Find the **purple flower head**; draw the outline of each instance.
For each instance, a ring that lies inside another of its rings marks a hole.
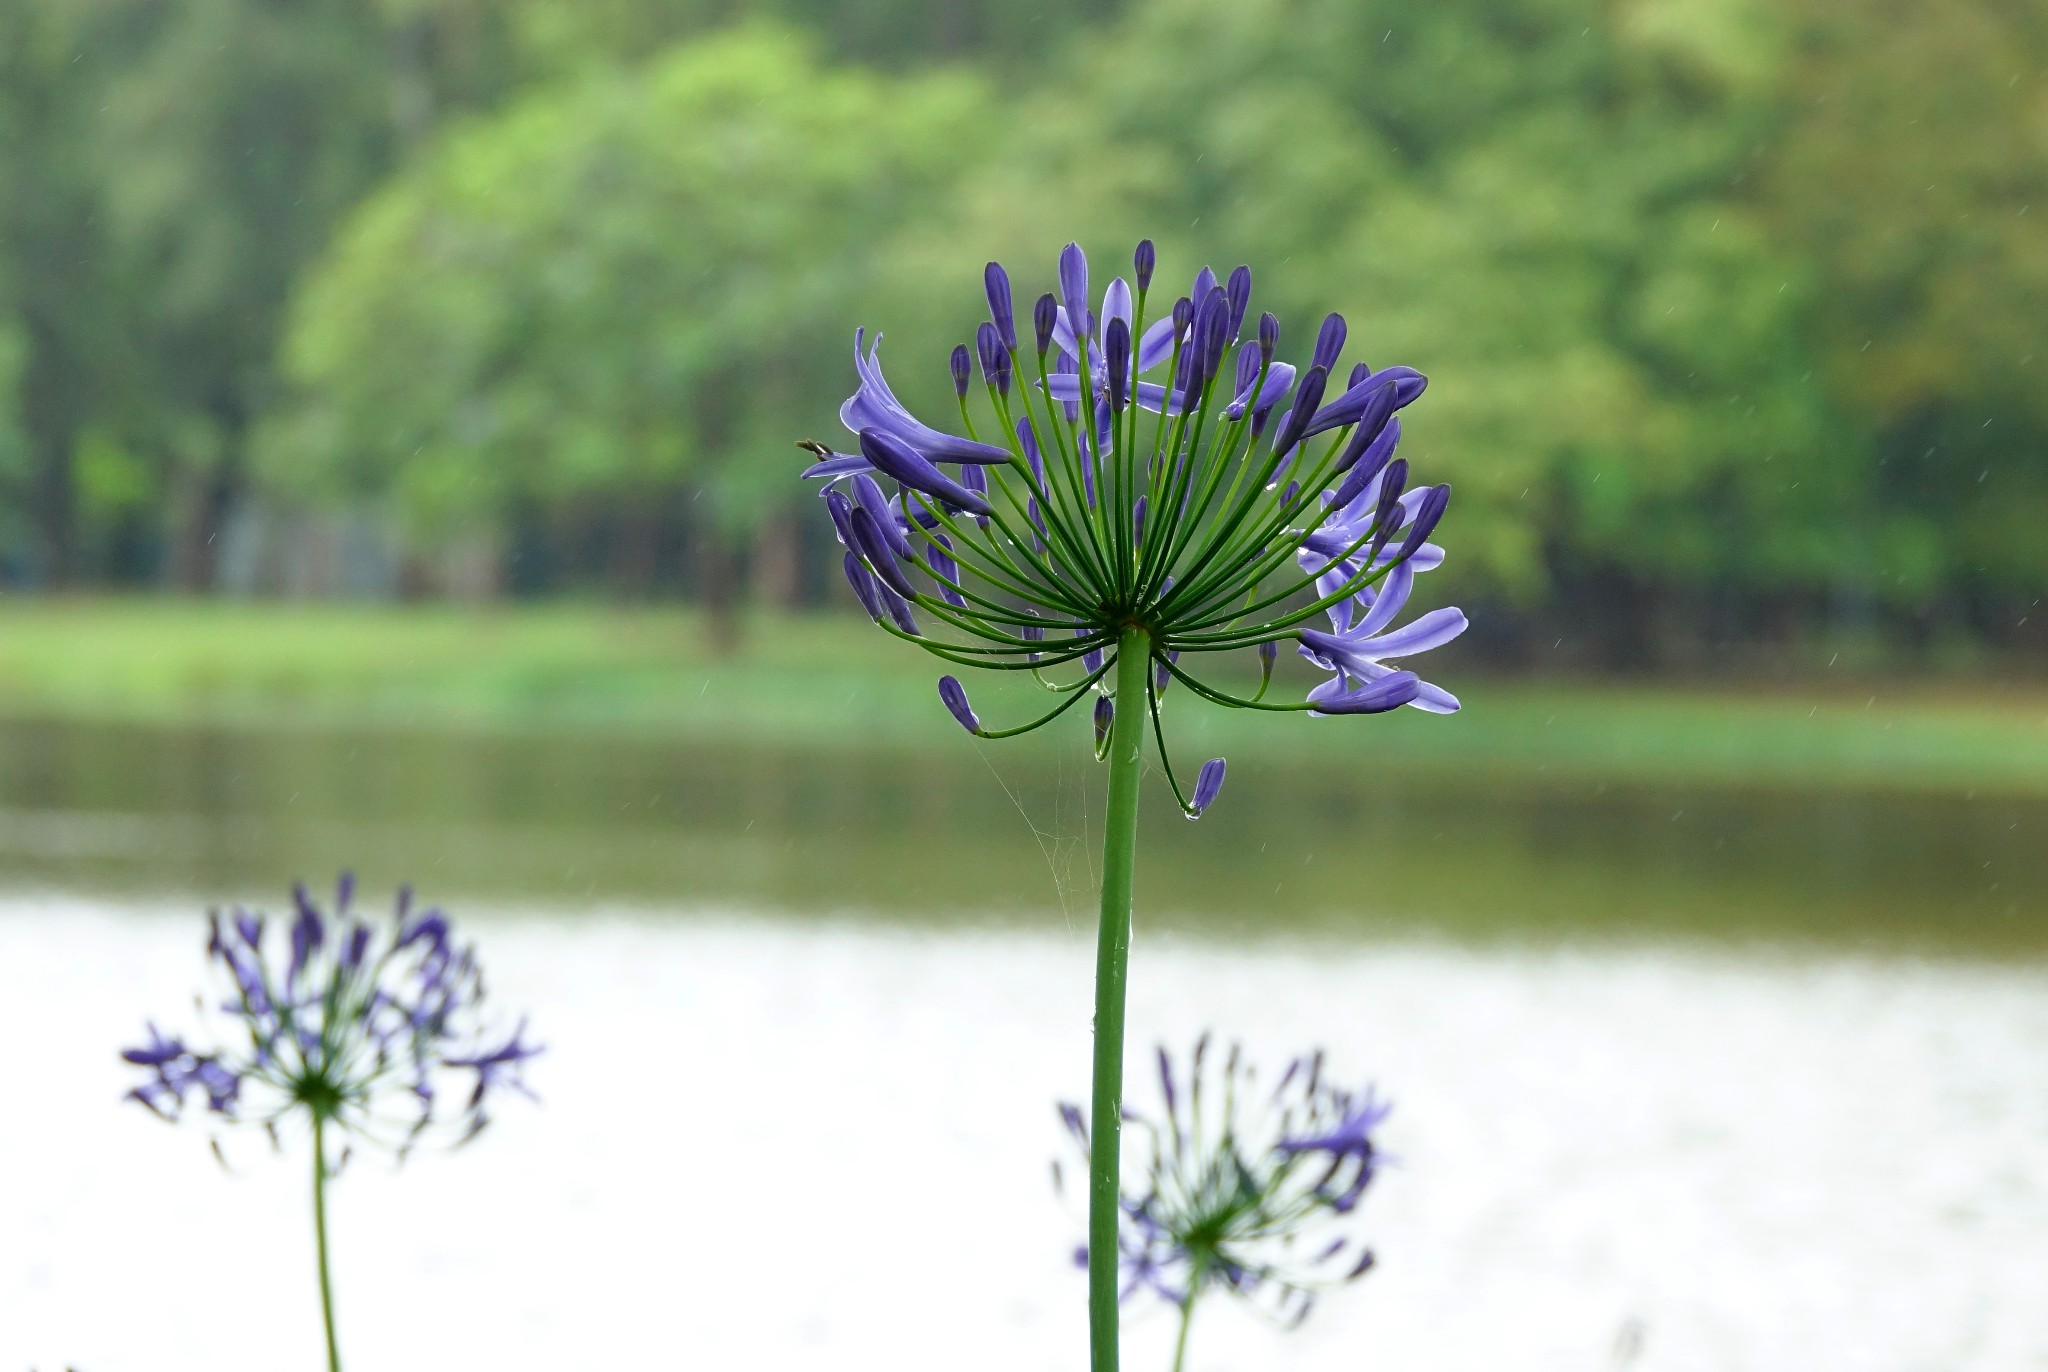
[[[1216,798],[1221,763],[1181,776],[1168,755],[1159,695],[1175,680],[1216,706],[1327,715],[1372,713],[1406,704],[1445,713],[1456,699],[1408,671],[1401,659],[1454,636],[1464,617],[1442,610],[1399,624],[1416,575],[1443,562],[1434,538],[1448,492],[1432,485],[1411,492],[1397,413],[1423,395],[1425,379],[1410,367],[1354,368],[1341,394],[1329,395],[1347,331],[1339,315],[1324,319],[1304,370],[1279,356],[1280,320],[1263,313],[1249,338],[1252,274],[1240,266],[1222,283],[1206,266],[1167,311],[1146,308],[1158,261],[1149,241],[1132,254],[1133,280],[1094,281],[1079,245],[1069,243],[1031,313],[1036,353],[1015,351],[1012,281],[995,263],[984,274],[990,318],[949,360],[964,436],[929,426],[896,400],[865,330],[856,332],[857,389],[840,410],[859,451],[844,455],[810,442],[809,477],[823,481],[853,594],[872,619],[958,665],[1029,671],[1055,698],[1040,718],[976,731],[997,738],[1047,725],[1086,699],[1099,700],[1098,717],[1143,730],[1184,813],[1199,814]],[[1331,675],[1303,699],[1270,701],[1278,643],[1286,640]],[[1261,686],[1250,699],[1205,679],[1206,654],[1254,652]],[[966,686],[951,677],[941,697],[965,723]],[[976,360],[988,385],[978,397],[968,384]],[[229,938],[238,958],[250,957],[251,939]],[[1146,661],[1119,667],[1120,655],[1138,652]]]
[[[123,1060],[147,1074],[129,1096],[169,1120],[197,1107],[222,1124],[253,1124],[273,1134],[279,1124],[294,1117],[333,1126],[354,1142],[385,1146],[402,1159],[418,1142],[437,1137],[463,1142],[488,1124],[488,1103],[499,1086],[525,1091],[519,1067],[541,1049],[523,1043],[524,1025],[507,1041],[493,1039],[485,1017],[483,980],[473,947],[454,943],[446,916],[435,910],[411,914],[409,892],[401,892],[393,917],[375,923],[349,911],[353,882],[344,878],[332,912],[324,910],[300,887],[290,937],[277,959],[263,953],[261,920],[237,910],[226,923],[210,916],[208,953],[229,993],[218,1005],[228,1024],[215,1047],[200,1048],[149,1023],[146,1043],[122,1052]]]
[[[1331,1084],[1318,1053],[1291,1062],[1270,1086],[1236,1044],[1218,1056],[1204,1035],[1179,1071],[1168,1050],[1158,1050],[1159,1109],[1125,1110],[1127,1168],[1117,1254],[1123,1301],[1151,1296],[1177,1308],[1222,1290],[1290,1323],[1305,1317],[1318,1294],[1357,1279],[1372,1266],[1371,1251],[1358,1239],[1358,1206],[1385,1160],[1374,1135],[1389,1113],[1371,1087],[1355,1093]],[[1085,1160],[1091,1150],[1088,1121],[1078,1106],[1062,1104],[1061,1120],[1070,1141]]]

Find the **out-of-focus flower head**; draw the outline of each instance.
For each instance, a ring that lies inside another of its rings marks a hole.
[[[488,1125],[491,1105],[506,1089],[528,1095],[521,1069],[541,1048],[528,1042],[523,1018],[509,1033],[486,1024],[484,979],[473,946],[455,942],[447,916],[437,909],[414,910],[410,888],[400,890],[391,918],[373,922],[353,912],[353,878],[341,877],[330,914],[301,885],[294,890],[294,915],[281,926],[241,908],[209,915],[207,955],[219,983],[213,1038],[167,1035],[151,1022],[146,1042],[121,1054],[147,1077],[128,1096],[170,1121],[198,1108],[218,1123],[258,1126],[271,1134],[293,1117],[333,1124],[352,1142],[384,1146],[400,1158],[429,1138],[464,1143]]]
[[[921,421],[893,394],[865,329],[854,334],[858,387],[839,412],[856,450],[844,453],[806,442],[844,555],[844,571],[865,611],[883,628],[958,666],[1029,672],[1062,698],[1044,715],[1012,729],[986,727],[956,676],[941,679],[940,698],[961,725],[982,738],[1015,735],[1046,724],[1088,695],[1108,693],[1126,629],[1142,628],[1152,664],[1142,700],[1116,704],[1149,711],[1165,772],[1190,819],[1215,798],[1223,777],[1220,759],[1184,790],[1166,753],[1159,695],[1172,679],[1219,706],[1333,715],[1378,713],[1408,704],[1439,713],[1457,709],[1455,697],[1395,664],[1457,636],[1466,623],[1457,609],[1437,610],[1397,629],[1415,574],[1441,564],[1443,551],[1428,541],[1448,502],[1448,486],[1408,489],[1396,413],[1422,396],[1426,379],[1412,368],[1354,366],[1342,391],[1331,394],[1347,331],[1340,315],[1325,319],[1305,370],[1277,358],[1280,322],[1268,313],[1248,323],[1252,272],[1239,266],[1222,282],[1206,267],[1168,309],[1149,308],[1157,256],[1149,240],[1132,257],[1136,288],[1119,276],[1096,299],[1083,250],[1071,243],[1059,256],[1058,291],[1037,298],[1030,336],[1020,339],[1009,274],[991,262],[984,275],[991,319],[948,359],[964,437]],[[1266,700],[1278,643],[1288,640],[1332,677],[1300,703]],[[1195,676],[1182,657],[1252,649],[1261,670],[1257,693],[1241,696]],[[976,358],[988,400],[979,425],[969,401]]]
[[[1140,1134],[1140,1146],[1128,1149],[1118,1256],[1124,1301],[1150,1294],[1186,1311],[1207,1291],[1224,1290],[1293,1325],[1306,1318],[1320,1292],[1362,1278],[1375,1258],[1356,1236],[1359,1203],[1385,1161],[1373,1134],[1390,1110],[1370,1086],[1355,1094],[1328,1081],[1321,1051],[1290,1062],[1270,1088],[1234,1043],[1218,1060],[1204,1034],[1180,1069],[1164,1046],[1157,1051],[1160,1104],[1155,1114],[1125,1108],[1125,1126]],[[1091,1147],[1087,1120],[1078,1105],[1061,1104],[1060,1118],[1086,1160]],[[1075,1255],[1079,1266],[1088,1263],[1085,1245]]]

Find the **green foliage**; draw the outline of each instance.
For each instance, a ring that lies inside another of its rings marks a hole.
[[[853,323],[886,323],[893,381],[936,420],[951,410],[940,359],[977,322],[980,262],[1000,256],[1036,290],[1062,241],[1080,234],[1103,266],[1150,234],[1177,282],[1199,260],[1252,263],[1298,357],[1327,308],[1351,318],[1354,356],[1424,367],[1435,386],[1410,423],[1409,450],[1455,482],[1459,554],[1442,588],[1519,603],[1528,624],[1622,623],[1642,642],[1696,620],[1737,639],[1828,632],[1924,641],[1951,631],[2014,644],[2048,565],[2048,338],[2048,21],[2040,7],[1995,0],[1908,7],[1882,0],[1451,0],[1424,6],[1366,0],[304,0],[16,0],[0,22],[0,569],[31,580],[107,577],[152,565],[195,586],[253,463],[274,491],[391,503],[421,526],[636,518],[686,538],[746,530],[787,487],[795,437],[831,438]]]
[[[753,28],[687,47],[633,75],[581,80],[459,129],[364,206],[304,292],[287,361],[307,401],[272,447],[279,479],[368,493],[393,489],[426,525],[505,517],[537,503],[660,501],[684,490],[722,526],[741,529],[790,495],[795,438],[824,421],[817,402],[841,389],[874,246],[912,207],[942,200],[960,150],[989,121],[978,85],[965,77],[888,78],[821,67],[812,46],[787,30]]]

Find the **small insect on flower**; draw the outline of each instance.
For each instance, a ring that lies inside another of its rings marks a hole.
[[[1456,697],[1394,664],[1455,638],[1466,625],[1458,609],[1438,609],[1396,628],[1418,573],[1441,564],[1443,551],[1428,540],[1448,504],[1448,486],[1409,488],[1397,413],[1423,395],[1426,378],[1409,367],[1355,365],[1339,391],[1335,373],[1349,332],[1339,314],[1324,320],[1305,371],[1277,357],[1280,322],[1269,313],[1248,324],[1252,272],[1241,265],[1223,283],[1205,266],[1170,308],[1147,307],[1158,259],[1148,240],[1132,256],[1134,286],[1120,276],[1092,298],[1087,259],[1074,243],[1060,254],[1055,293],[1040,295],[1031,311],[1031,334],[1020,342],[1009,274],[994,262],[984,272],[990,319],[948,357],[964,438],[924,423],[899,402],[882,373],[879,335],[854,334],[858,388],[840,409],[856,452],[803,443],[817,459],[803,474],[821,481],[854,593],[875,623],[953,665],[1029,672],[1062,699],[1041,717],[1014,728],[987,728],[957,677],[947,676],[940,695],[952,715],[978,737],[1001,738],[1041,727],[1090,694],[1124,693],[1117,709],[1150,734],[1184,814],[1199,817],[1222,782],[1220,761],[1185,791],[1167,755],[1159,701],[1171,680],[1215,705],[1331,716],[1377,713],[1408,704],[1440,714],[1458,709]],[[1331,678],[1298,703],[1265,700],[1279,643],[1287,640]],[[1182,656],[1253,650],[1261,685],[1245,697],[1198,678]],[[969,406],[977,358],[987,404]],[[1124,656],[1152,671],[1119,673]]]
[[[331,914],[321,909],[302,885],[294,890],[294,916],[275,931],[266,917],[238,909],[209,915],[207,954],[220,984],[215,1005],[226,1031],[213,1042],[166,1034],[151,1022],[144,1043],[121,1054],[147,1076],[128,1096],[172,1122],[198,1108],[215,1124],[257,1127],[278,1145],[286,1127],[305,1126],[312,1138],[317,1253],[330,1368],[339,1371],[326,1243],[326,1185],[358,1144],[381,1148],[401,1161],[423,1141],[467,1143],[490,1123],[489,1106],[507,1090],[531,1096],[522,1078],[523,1065],[543,1050],[527,1041],[524,1019],[508,1033],[484,1022],[484,980],[473,946],[455,943],[448,918],[437,909],[414,910],[410,888],[401,890],[390,920],[373,923],[352,911],[353,879],[341,877]],[[339,1155],[330,1154],[329,1130],[339,1136]]]
[[[1264,1087],[1236,1044],[1227,1050],[1219,1067],[1206,1034],[1195,1044],[1183,1074],[1163,1046],[1157,1052],[1160,1104],[1157,1115],[1125,1109],[1125,1126],[1141,1135],[1128,1160],[1139,1181],[1122,1187],[1119,1265],[1123,1300],[1152,1295],[1179,1308],[1182,1356],[1194,1306],[1211,1290],[1232,1293],[1293,1326],[1307,1317],[1319,1292],[1363,1277],[1375,1259],[1352,1233],[1357,1207],[1384,1162],[1373,1133],[1390,1111],[1370,1086],[1354,1094],[1328,1081],[1321,1051],[1289,1063],[1272,1087]],[[1062,1103],[1059,1114],[1085,1160],[1092,1150],[1088,1125],[1080,1107]],[[1086,1266],[1086,1247],[1075,1256]]]

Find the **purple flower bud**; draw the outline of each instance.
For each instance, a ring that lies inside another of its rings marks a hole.
[[[1354,470],[1354,464],[1365,468],[1365,473],[1352,493],[1354,497],[1363,487],[1363,483],[1379,470],[1391,455],[1400,433],[1399,419],[1391,419],[1375,434],[1363,424],[1355,429],[1338,459],[1333,474]],[[1339,497],[1338,504],[1348,504],[1348,498]],[[1347,479],[1345,486],[1350,487],[1352,483]]]
[[[1260,318],[1258,330],[1258,348],[1262,361],[1269,363],[1276,349],[1280,330],[1278,318],[1270,312],[1265,312]]]
[[[1196,275],[1189,296],[1198,308],[1209,292],[1217,287],[1218,281],[1213,271],[1205,265]]]
[[[906,600],[885,583],[878,582],[876,587],[887,615],[901,632],[914,637],[919,635],[918,625]]]
[[[1156,250],[1152,240],[1144,239],[1137,245],[1133,258],[1134,274],[1138,289],[1141,293],[1147,290],[1156,266]]]
[[[1104,662],[1104,653],[1100,647],[1087,651],[1082,658],[1083,667],[1088,673],[1092,674],[1102,669]],[[1077,637],[1084,636],[1090,631],[1084,629],[1075,631]]]
[[[962,467],[962,482],[968,489],[985,498],[988,490],[988,479],[985,468],[978,465],[967,465]],[[987,516],[976,516],[978,524],[985,529],[988,523]]]
[[[1248,266],[1240,265],[1231,274],[1228,280],[1227,293],[1230,308],[1229,315],[1229,339],[1234,340],[1240,336],[1242,324],[1247,312],[1251,289],[1251,273]]]
[[[1262,680],[1269,679],[1278,654],[1278,645],[1276,640],[1268,640],[1259,644],[1256,651],[1261,665]]]
[[[1128,324],[1122,317],[1110,318],[1105,333],[1104,352],[1109,391],[1109,402],[1112,410],[1120,412],[1127,403],[1130,380],[1131,354],[1131,338]]]
[[[1264,361],[1259,350],[1251,345],[1238,348],[1233,395],[1242,396],[1257,378]]]
[[[1058,311],[1057,301],[1051,293],[1040,295],[1034,306],[1033,317],[1037,352],[1041,359],[1049,350]]]
[[[1399,406],[1398,387],[1390,383],[1381,383],[1373,386],[1357,417],[1354,439],[1361,433],[1375,440],[1391,421],[1396,410]]]
[[[1217,797],[1224,781],[1227,762],[1222,758],[1216,758],[1205,762],[1200,770],[1188,809],[1188,818],[1197,819]]]
[[[1408,472],[1408,464],[1405,459],[1395,458],[1386,467],[1382,479],[1379,500],[1374,517],[1375,536],[1370,547],[1370,557],[1375,560],[1393,531],[1395,513],[1404,490]]]
[[[1371,375],[1370,365],[1362,361],[1354,365],[1349,375],[1346,386],[1347,393],[1357,387]]]
[[[1219,373],[1223,351],[1228,342],[1228,326],[1229,304],[1227,296],[1221,288],[1212,288],[1198,309],[1195,327],[1195,362],[1189,373],[1189,390],[1200,391]]]
[[[957,397],[965,399],[971,380],[971,360],[968,348],[964,345],[956,345],[949,358],[949,365]]]
[[[870,619],[879,622],[883,612],[873,577],[859,557],[850,550],[843,557],[844,573],[857,598]]]
[[[854,478],[853,487],[858,506],[867,512],[885,541],[884,546],[899,556],[907,558],[912,554],[900,521],[889,500],[873,477],[864,472]]]
[[[981,515],[991,514],[992,510],[985,500],[943,473],[893,433],[877,428],[864,428],[858,434],[861,451],[875,467],[909,487]],[[966,356],[964,348],[958,354],[961,365],[965,366]]]
[[[1111,697],[1098,694],[1093,709],[1093,725],[1095,750],[1099,758],[1106,753],[1113,725],[1114,715],[1114,705]]]
[[[1008,355],[995,325],[985,322],[976,329],[976,351],[984,380],[1007,394],[1007,366]],[[1003,379],[998,382],[999,373]]]
[[[938,681],[938,693],[942,702],[958,722],[969,732],[978,736],[982,731],[981,725],[970,705],[964,688],[955,676],[945,675]]]
[[[1058,276],[1069,327],[1078,347],[1083,346],[1090,334],[1089,323],[1090,304],[1088,290],[1089,278],[1086,258],[1078,243],[1070,242],[1060,253]]]
[[[1292,407],[1273,440],[1273,451],[1284,454],[1300,440],[1324,393],[1327,374],[1323,368],[1316,366],[1309,369],[1299,382]]]
[[[842,492],[835,489],[825,491],[825,504],[839,542],[844,546],[852,546],[852,539],[848,518],[853,507],[852,501]]]
[[[1427,488],[1400,546],[1395,555],[1397,561],[1404,560],[1415,552],[1433,531],[1446,510],[1451,490],[1448,483]]]
[[[1341,314],[1333,312],[1326,317],[1321,326],[1313,354],[1312,365],[1321,367],[1327,372],[1333,370],[1347,337],[1347,325]]]
[[[1041,451],[1035,435],[1035,430],[1028,418],[1020,418],[1016,425],[1018,439],[1037,484],[1043,488],[1045,472]]]
[[[1426,378],[1412,368],[1395,366],[1367,376],[1361,383],[1354,385],[1315,416],[1307,431],[1309,436],[1331,429],[1358,422],[1370,406],[1380,403],[1377,399],[1382,388],[1392,386],[1393,397],[1389,412],[1405,407],[1421,395],[1428,384]]]
[[[1190,297],[1183,296],[1177,299],[1173,307],[1172,315],[1175,337],[1180,337],[1187,329],[1193,316],[1193,304]]]
[[[851,512],[850,527],[854,537],[854,547],[881,582],[899,595],[908,598],[915,594],[879,531],[875,521],[867,509],[858,507]]]
[[[1133,510],[1133,538],[1134,546],[1141,546],[1143,542],[1145,522],[1148,505],[1148,495],[1139,495]]]
[[[991,319],[1001,341],[1007,350],[1015,350],[1017,343],[1011,285],[1005,269],[998,263],[991,261],[985,267],[984,281]]]

